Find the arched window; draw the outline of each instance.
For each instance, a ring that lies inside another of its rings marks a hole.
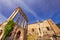
[[[40,32],[40,27],[39,30]]]
[[[18,30],[16,37],[17,40],[20,36],[21,32],[19,31]]]
[[[34,29],[32,29],[32,32],[34,32]]]
[[[41,29],[39,27],[39,31],[41,34]]]
[[[46,27],[48,31],[50,30],[49,27]]]

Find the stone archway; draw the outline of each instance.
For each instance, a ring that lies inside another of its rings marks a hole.
[[[18,31],[16,35],[16,39],[20,39],[19,38],[21,35],[21,31]]]
[[[17,29],[13,40],[24,40],[24,29],[20,27],[17,28]]]

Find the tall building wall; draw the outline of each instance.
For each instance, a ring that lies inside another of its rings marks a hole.
[[[51,36],[52,36],[56,33],[59,33],[60,31],[60,30],[55,24],[56,23],[53,23],[54,22],[52,20],[48,19],[49,20],[45,20],[42,22],[38,22],[33,24],[29,24],[28,27],[28,34],[31,34],[36,33],[36,36],[38,33],[39,36],[43,36],[47,34]],[[52,25],[52,22],[53,24],[55,25]]]
[[[31,24],[29,25],[28,26],[28,34],[30,34],[37,33],[38,35],[38,28],[39,28],[37,24]]]
[[[60,36],[60,30],[58,26],[50,19],[49,18],[48,22],[51,27],[55,33],[55,34]]]
[[[49,34],[48,35],[52,36],[54,33],[54,32],[50,26],[47,20],[46,20],[41,23],[40,24],[41,29],[42,27],[43,35]]]

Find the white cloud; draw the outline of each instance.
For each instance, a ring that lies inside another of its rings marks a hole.
[[[0,13],[0,24],[4,22],[6,19],[6,17],[1,14],[3,13]]]

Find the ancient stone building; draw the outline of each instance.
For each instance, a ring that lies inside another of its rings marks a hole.
[[[28,36],[29,34],[34,35],[35,33],[36,37],[35,35],[36,38],[40,37],[47,38],[52,39],[52,36],[55,35],[60,36],[60,29],[59,29],[57,25],[56,27],[56,24],[50,19],[46,20],[45,20],[41,22],[37,22],[33,24],[29,24],[28,27]],[[45,36],[46,37],[44,37],[44,36]]]
[[[26,40],[27,34],[28,19],[27,17],[24,13],[23,10],[19,7],[17,7],[11,15],[5,22],[0,25],[0,40]],[[14,24],[14,25],[13,26],[13,24]],[[11,28],[10,29],[10,27],[11,27]]]

